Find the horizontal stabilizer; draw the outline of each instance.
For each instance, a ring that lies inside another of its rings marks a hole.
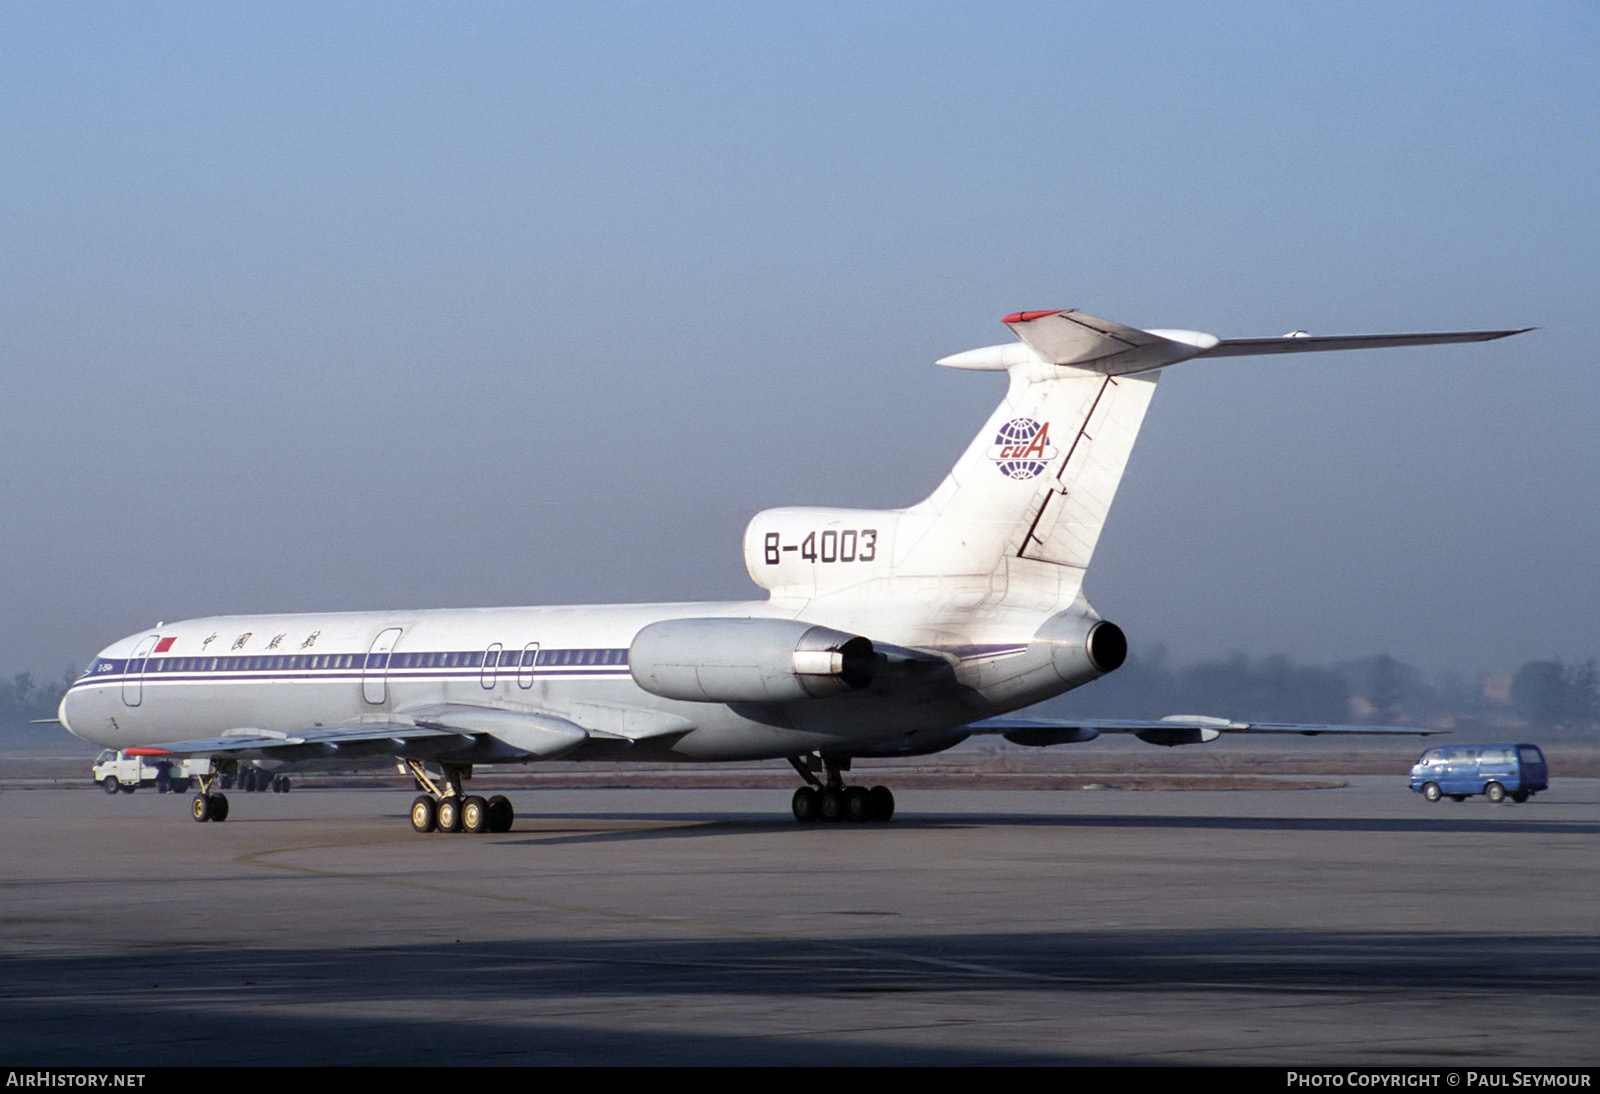
[[[1298,333],[1273,338],[1225,339],[1197,356],[1212,357],[1368,349],[1424,345],[1489,341],[1531,331],[1534,327],[1508,330],[1368,335],[1314,336]]]
[[[1214,335],[1185,331],[1149,332],[1072,310],[1014,313],[1003,320],[1013,333],[1042,359],[1052,364],[1090,369],[1103,375],[1123,375],[1149,370],[1193,357],[1218,343]]]

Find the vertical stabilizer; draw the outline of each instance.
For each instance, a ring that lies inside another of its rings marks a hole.
[[[1023,343],[967,352],[939,362],[951,367],[1009,372],[1009,392],[945,480],[929,498],[903,512],[895,539],[895,576],[962,576],[987,585],[990,595],[1048,605],[1075,600],[1163,366],[1197,355],[1216,342],[1210,335],[1172,331],[1153,334],[1073,312],[1031,312],[1008,316],[1005,321]]]

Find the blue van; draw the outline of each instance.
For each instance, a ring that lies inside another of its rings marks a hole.
[[[1535,793],[1547,789],[1547,764],[1541,751],[1535,744],[1467,745],[1428,749],[1411,769],[1410,788],[1432,803],[1446,796],[1460,802],[1470,795],[1482,794],[1495,804],[1510,796],[1514,802],[1525,802]]]

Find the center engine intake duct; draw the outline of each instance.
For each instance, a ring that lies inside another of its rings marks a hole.
[[[662,621],[640,629],[629,649],[629,668],[636,683],[646,691],[668,699],[724,703],[788,702],[864,689],[872,682],[880,660],[868,638],[794,620],[735,618],[694,618]]]

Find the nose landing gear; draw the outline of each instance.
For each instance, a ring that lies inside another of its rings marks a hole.
[[[229,803],[225,794],[215,791],[215,780],[213,776],[202,779],[202,791],[194,796],[191,805],[191,815],[196,822],[205,822],[209,821],[220,822],[225,821],[229,813]]]

